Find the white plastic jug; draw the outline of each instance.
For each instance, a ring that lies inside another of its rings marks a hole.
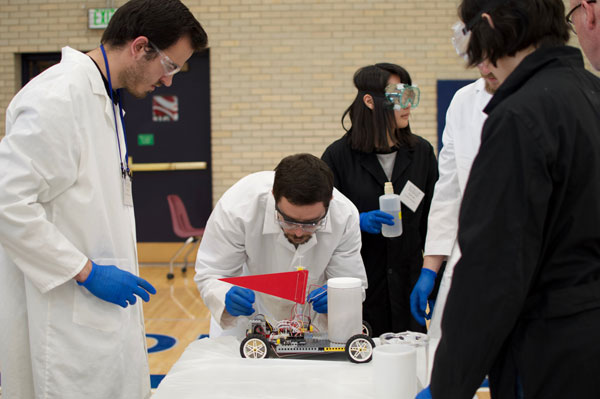
[[[327,285],[328,315],[328,337],[331,342],[345,344],[350,337],[354,335],[362,333],[362,283],[360,279],[349,277],[329,278]]]
[[[382,235],[386,237],[396,237],[401,235],[403,233],[400,196],[394,193],[392,182],[386,182],[384,188],[384,195],[380,196],[379,199],[380,210],[394,216],[394,225],[382,224]]]

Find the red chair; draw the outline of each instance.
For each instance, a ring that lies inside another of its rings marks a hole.
[[[166,277],[171,280],[174,276],[173,271],[173,265],[175,260],[188,245],[192,244],[184,256],[185,262],[181,272],[186,272],[188,263],[188,256],[199,243],[204,232],[204,228],[195,228],[190,223],[186,209],[180,197],[174,193],[167,196],[172,221],[173,231],[179,237],[185,239],[183,246],[179,248],[175,255],[171,258],[169,272]]]

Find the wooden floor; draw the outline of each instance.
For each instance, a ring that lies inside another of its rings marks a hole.
[[[166,278],[168,267],[162,266],[151,266],[142,264],[140,271],[140,276],[150,282],[157,290],[157,294],[153,296],[149,302],[144,304],[145,325],[147,334],[159,334],[173,337],[177,340],[176,344],[168,349],[149,354],[150,371],[152,375],[165,375],[181,355],[189,343],[197,339],[203,334],[209,334],[210,315],[201,298],[193,279],[194,273],[193,266],[184,275],[179,269],[175,271],[175,277],[171,281]],[[490,399],[489,393],[479,391],[477,399]],[[148,348],[153,347],[157,341],[153,339],[148,339]]]
[[[210,313],[202,301],[196,285],[193,280],[194,272],[193,267],[183,274],[179,270],[175,270],[175,278],[169,281],[166,277],[169,267],[159,266],[141,266],[140,271],[140,276],[150,282],[157,289],[157,294],[153,296],[150,301],[144,304],[145,325],[147,334],[158,334],[170,336],[177,340],[175,346],[166,350],[149,354],[150,374],[161,375],[166,374],[183,352],[189,343],[197,339],[202,334],[208,334],[210,321]],[[153,347],[156,341],[148,338],[148,348]]]

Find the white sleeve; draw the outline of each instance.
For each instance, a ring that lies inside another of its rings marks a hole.
[[[241,223],[237,224],[235,218],[228,214],[219,201],[209,218],[198,251],[195,268],[196,274],[194,279],[205,304],[216,321],[220,324],[221,328],[226,329],[234,327],[236,318],[225,311],[225,295],[233,285],[218,280],[221,278],[237,276],[241,275],[243,266],[246,260],[245,239],[245,232]]]
[[[46,96],[36,99],[35,93],[31,93],[7,110],[6,125],[7,136],[0,143],[0,241],[8,256],[41,292],[45,292],[70,280],[83,268],[88,259],[51,223],[46,211],[46,205],[77,183],[80,153],[79,131],[71,102]]]
[[[428,225],[424,255],[440,255],[449,256],[455,243],[458,226],[458,216],[462,197],[459,184],[454,139],[457,134],[461,134],[459,120],[462,113],[455,96],[448,109],[446,116],[446,125],[442,137],[443,146],[438,158],[439,178],[435,185],[434,192],[428,218]]]

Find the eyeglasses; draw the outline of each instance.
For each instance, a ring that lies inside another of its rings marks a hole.
[[[175,74],[181,70],[181,67],[174,62],[156,46],[156,45],[149,41],[149,45],[159,54],[161,58],[160,60],[164,70],[166,76],[170,76]]]
[[[573,22],[571,17],[576,10],[582,6],[582,3],[579,3],[579,4],[572,8],[566,16],[566,21],[574,34],[577,35],[575,28],[574,22]],[[586,2],[589,4],[594,3],[596,3],[596,0],[587,0]]]
[[[418,106],[420,98],[420,90],[418,87],[400,83],[401,84],[394,84],[388,85],[385,89],[385,96],[388,101],[394,106],[398,106],[403,109],[410,107],[415,108]]]
[[[300,228],[307,233],[313,233],[323,228],[326,223],[327,212],[320,218],[316,220],[303,222],[295,220],[286,215],[280,211],[276,204],[275,207],[275,219],[284,230],[292,230]]]

